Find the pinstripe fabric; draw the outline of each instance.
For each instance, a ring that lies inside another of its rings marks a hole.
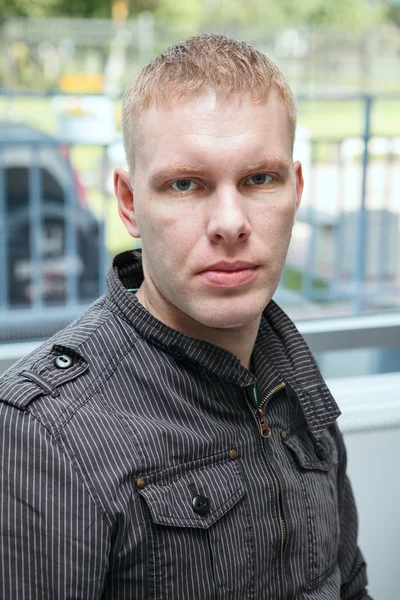
[[[254,350],[252,373],[244,368],[235,356],[217,347],[176,332],[153,318],[126,288],[138,287],[143,276],[139,259],[130,252],[117,257],[109,274],[107,294],[92,305],[79,319],[13,367],[0,379],[1,526],[0,598],[23,600],[129,600],[239,600],[248,599],[345,600],[367,598],[364,560],[357,547],[357,517],[350,485],[345,475],[346,457],[342,438],[335,424],[339,411],[319,373],[305,343],[287,316],[271,301],[264,314]],[[287,386],[271,397],[264,409],[271,432],[270,439],[262,439],[254,410],[253,386],[261,399],[281,381]],[[58,369],[54,359],[64,353],[73,359],[70,368]],[[203,513],[196,512],[194,498],[207,500]]]

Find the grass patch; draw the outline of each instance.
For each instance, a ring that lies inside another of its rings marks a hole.
[[[304,286],[304,277],[303,272],[299,270],[290,266],[286,265],[283,272],[282,281],[284,288],[291,291],[299,292],[303,290]],[[314,278],[312,284],[312,290],[326,290],[330,287],[326,281],[319,278]]]
[[[312,138],[321,138],[338,139],[348,137],[358,137],[363,136],[365,123],[365,103],[361,100],[301,100],[298,105],[299,117],[299,124],[308,127]],[[371,122],[371,134],[377,136],[400,136],[400,121],[398,117],[400,110],[400,93],[399,98],[395,100],[375,100],[372,107]]]
[[[298,101],[299,117],[299,124],[306,126],[311,131],[311,137],[335,139],[346,137],[357,137],[363,134],[364,128],[364,103],[362,99],[356,100],[329,100],[303,99]],[[0,100],[0,118],[15,118],[53,135],[57,133],[57,121],[52,98],[18,97],[12,97],[8,98],[3,96]],[[399,98],[391,100],[378,98],[373,105],[371,125],[371,134],[376,135],[386,136],[400,135],[400,121],[398,117],[400,110],[400,90]],[[115,100],[115,111],[118,129],[120,128],[119,117],[121,100]]]
[[[52,135],[56,135],[57,125],[57,121],[52,99],[48,98],[22,97],[12,97],[0,96],[0,118],[5,120],[10,119],[11,121],[18,122],[37,128],[46,133]]]

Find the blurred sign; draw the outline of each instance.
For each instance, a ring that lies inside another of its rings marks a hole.
[[[100,92],[103,90],[104,82],[103,76],[98,74],[90,74],[82,72],[60,76],[59,83],[60,89],[65,92],[76,93],[87,93]]]
[[[72,97],[57,97],[53,100],[57,116],[58,129],[57,134],[59,138],[66,142],[76,144],[96,144],[107,145],[111,143],[116,139],[117,135],[114,110],[114,105],[111,99],[103,96],[76,96]]]
[[[112,18],[115,20],[124,20],[128,18],[129,12],[129,8],[127,0],[113,0],[112,3]]]

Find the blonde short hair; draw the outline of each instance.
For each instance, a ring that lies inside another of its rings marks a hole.
[[[192,97],[200,94],[209,89],[214,91],[218,97],[228,97],[233,94],[250,93],[255,102],[264,98],[272,86],[277,90],[287,109],[293,144],[296,125],[296,104],[294,96],[284,76],[275,64],[266,56],[247,43],[234,40],[218,34],[200,34],[171,46],[155,57],[139,74],[126,90],[122,106],[122,124],[124,143],[128,164],[132,172],[134,164],[133,143],[135,136],[135,128],[141,113],[154,103],[161,102],[168,106],[171,101],[187,96]]]

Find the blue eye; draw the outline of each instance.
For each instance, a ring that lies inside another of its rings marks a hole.
[[[264,174],[256,174],[258,175],[254,175],[248,179],[245,183],[248,185],[262,185],[271,181],[272,179],[273,178],[268,175]]]
[[[189,179],[181,179],[183,180],[178,180],[171,185],[171,186],[174,190],[183,192],[184,191],[191,191],[198,188],[199,186],[194,182]]]

